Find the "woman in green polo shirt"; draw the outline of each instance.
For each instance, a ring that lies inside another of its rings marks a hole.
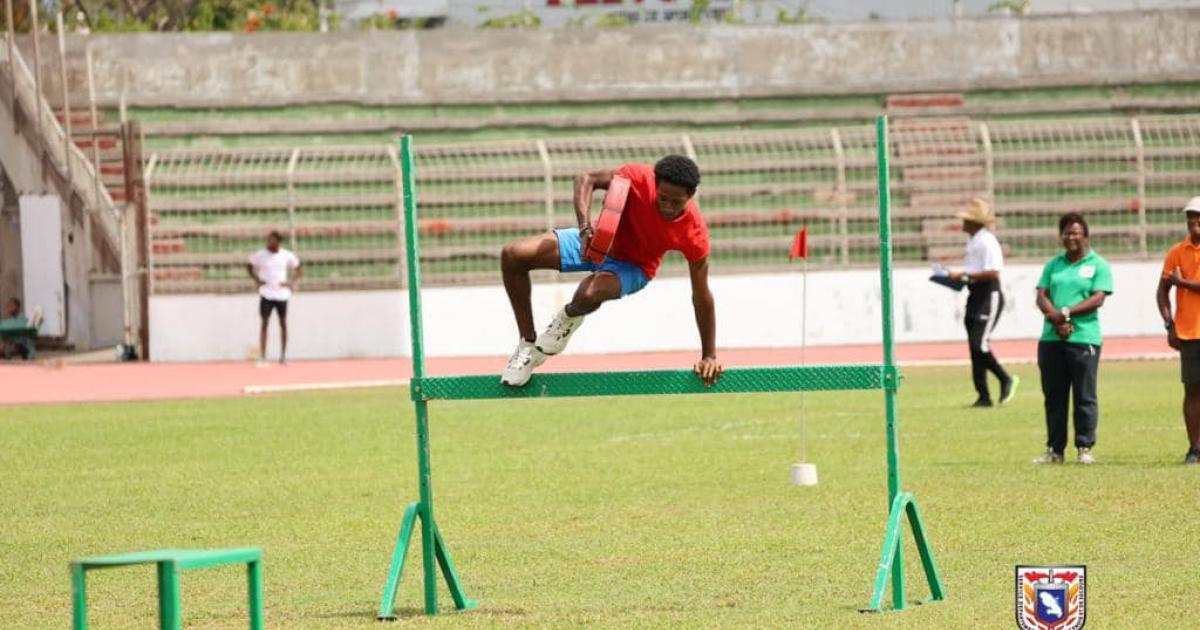
[[[1059,233],[1065,251],[1047,262],[1037,286],[1037,304],[1045,319],[1038,349],[1038,361],[1044,398],[1047,433],[1047,451],[1033,463],[1062,463],[1067,442],[1068,401],[1073,397],[1075,438],[1079,464],[1093,464],[1095,460],[1092,454],[1098,421],[1097,378],[1102,340],[1098,310],[1114,289],[1110,264],[1090,248],[1088,224],[1079,213],[1067,213],[1059,219]]]

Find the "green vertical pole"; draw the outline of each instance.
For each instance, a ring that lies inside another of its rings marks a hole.
[[[159,609],[159,618],[160,630],[182,630],[182,621],[180,611],[180,586],[179,581],[180,573],[174,562],[168,561],[157,562]]]
[[[895,366],[893,321],[894,313],[892,290],[893,267],[888,131],[887,116],[878,116],[876,120],[878,168],[881,297],[883,349],[883,363],[886,382],[885,394],[888,477],[888,506],[889,512],[901,487],[897,424],[897,391],[898,385]],[[904,567],[902,559],[902,545],[898,543],[892,565],[893,603],[894,609],[902,609],[904,605]]]
[[[408,277],[408,284],[413,380],[425,377],[421,299],[420,293],[421,281],[420,275],[418,226],[412,136],[404,135],[401,139],[401,156]],[[438,610],[435,559],[435,529],[433,513],[428,418],[427,402],[422,400],[414,402],[417,428],[419,491],[424,579],[424,598],[426,614],[436,614]]]
[[[251,630],[264,630],[263,599],[263,589],[261,560],[257,559],[247,563],[248,592],[249,626]]]
[[[424,378],[424,356],[421,299],[420,291],[421,277],[419,254],[418,219],[417,215],[413,148],[411,135],[404,135],[401,139],[401,158],[406,249],[407,273],[412,350],[413,378]]]
[[[73,630],[87,630],[86,575],[86,571],[82,564],[72,564],[71,569],[73,612]]]
[[[438,613],[437,596],[437,585],[435,563],[435,527],[433,518],[427,401],[416,401],[417,438],[419,454],[418,455],[420,508],[422,539],[422,563],[424,574],[424,598],[426,614],[432,615]]]

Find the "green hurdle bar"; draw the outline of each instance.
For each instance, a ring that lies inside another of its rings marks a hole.
[[[726,370],[719,381],[707,388],[692,370],[664,370],[591,373],[558,373],[534,375],[525,387],[511,388],[500,384],[497,375],[446,377],[424,377],[411,380],[411,393],[413,401],[521,398],[687,394],[754,393],[815,391],[875,390],[884,388],[886,382],[899,378],[894,369],[890,371],[879,365],[837,365],[833,366],[731,368]]]
[[[880,238],[884,360],[882,365],[854,365],[729,368],[715,385],[707,388],[691,370],[676,370],[535,374],[524,388],[511,388],[501,385],[497,374],[448,377],[425,376],[418,227],[412,137],[401,137],[401,156],[413,366],[411,397],[415,404],[417,432],[419,499],[406,506],[377,617],[381,620],[395,619],[395,601],[407,553],[418,518],[421,526],[425,613],[431,615],[438,613],[436,562],[458,610],[465,610],[478,605],[467,597],[447,547],[434,518],[428,418],[428,401],[597,396],[680,395],[820,391],[879,390],[885,391],[888,462],[889,519],[871,601],[865,611],[882,611],[882,598],[891,574],[894,610],[906,607],[902,554],[903,516],[908,516],[934,600],[944,599],[943,586],[914,496],[900,491],[896,396],[901,378],[894,359],[892,282],[891,218],[885,117],[877,119],[879,144]]]

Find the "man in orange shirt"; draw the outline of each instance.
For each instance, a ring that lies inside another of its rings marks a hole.
[[[1183,211],[1186,215],[1188,237],[1170,249],[1165,260],[1157,292],[1157,302],[1167,332],[1168,344],[1180,352],[1182,379],[1185,389],[1183,412],[1190,446],[1183,464],[1193,465],[1200,464],[1200,197],[1194,197],[1186,204]],[[1171,287],[1175,287],[1175,310],[1173,318],[1169,296]]]

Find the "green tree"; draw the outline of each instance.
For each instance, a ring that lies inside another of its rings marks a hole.
[[[72,28],[86,28],[94,32],[153,31],[245,31],[250,32],[271,30],[312,31],[318,28],[318,5],[322,0],[60,0],[58,5]],[[49,24],[52,20],[52,15],[43,15]]]
[[[997,12],[1006,11],[1015,15],[1028,15],[1031,10],[1031,0],[1003,0],[991,3],[988,7],[988,12]]]
[[[626,15],[621,13],[606,13],[595,19],[591,26],[598,28],[621,28],[633,26],[634,22]]]
[[[820,23],[824,21],[821,17],[810,14],[809,12],[808,1],[803,6],[797,7],[794,12],[790,11],[787,6],[781,4],[777,5],[777,23],[782,24],[803,24]]]
[[[528,9],[524,9],[514,13],[493,17],[486,20],[480,24],[480,28],[537,28],[541,26],[541,18],[535,13]]]

